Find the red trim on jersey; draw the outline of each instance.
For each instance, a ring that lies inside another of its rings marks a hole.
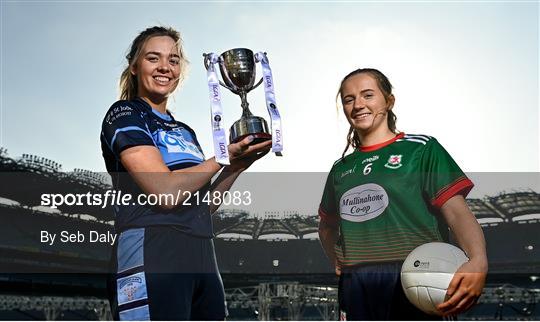
[[[443,204],[455,195],[460,194],[466,197],[474,185],[472,181],[466,177],[461,177],[449,185],[441,189],[431,201],[432,205],[437,208],[441,208]]]
[[[401,138],[403,138],[405,134],[404,132],[401,132],[398,134],[393,138],[384,142],[373,145],[368,146],[364,146],[360,147],[360,151],[363,152],[369,152],[377,150],[390,144]]]
[[[333,215],[333,216],[328,214],[323,210],[321,206],[320,205],[318,212],[319,216],[323,222],[332,226],[337,226],[339,222],[339,216]]]

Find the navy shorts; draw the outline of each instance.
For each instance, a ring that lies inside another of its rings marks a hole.
[[[372,264],[352,267],[343,269],[339,281],[339,289],[338,293],[340,309],[346,313],[347,320],[442,320],[442,318],[437,316],[429,315],[418,309],[408,301],[402,289],[400,278],[401,263],[386,263],[384,264]]]
[[[117,248],[116,301],[115,305],[116,317],[122,320],[224,320],[227,315],[223,285],[217,266],[212,239],[191,236],[177,230],[173,227],[166,226],[131,229],[124,232],[119,237]]]

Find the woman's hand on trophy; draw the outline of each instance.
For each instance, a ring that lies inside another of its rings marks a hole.
[[[231,170],[238,171],[243,171],[247,169],[252,164],[257,160],[268,154],[272,145],[272,141],[270,140],[255,144],[250,144],[254,139],[254,137],[250,135],[238,142],[230,144],[228,147],[230,163],[232,163],[227,167]]]

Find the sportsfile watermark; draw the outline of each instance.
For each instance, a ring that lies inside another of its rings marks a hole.
[[[178,190],[176,194],[171,193],[153,194],[139,194],[135,196],[131,194],[115,190],[108,190],[103,193],[69,193],[65,194],[57,193],[47,193],[41,194],[41,200],[40,205],[49,207],[54,209],[64,206],[95,206],[103,208],[110,206],[128,206],[132,205],[153,206],[175,205],[180,206],[208,205],[241,206],[249,206],[252,202],[252,195],[250,191],[210,191],[204,192],[198,191],[194,192]]]
[[[334,269],[322,250],[318,234],[320,219],[318,211],[329,174],[325,172],[307,173],[262,173],[248,172],[239,176],[229,192],[214,192],[219,183],[206,185],[198,192],[156,190],[156,195],[144,194],[128,176],[115,189],[111,185],[77,181],[79,177],[69,174],[0,172],[0,216],[3,224],[0,230],[0,244],[3,255],[0,261],[0,273],[35,273],[62,272],[95,273],[111,272],[110,260],[115,244],[119,244],[123,233],[129,234],[132,228],[125,229],[128,217],[122,214],[147,215],[150,220],[158,213],[181,220],[212,221],[213,241],[220,270],[228,274],[333,274]],[[538,227],[540,221],[538,204],[540,188],[540,173],[466,173],[475,186],[467,197],[467,201],[483,230],[485,236],[490,272],[518,275],[537,276],[539,262]],[[343,224],[358,225],[383,219],[390,207],[397,207],[402,194],[421,187],[408,186],[407,191],[392,189],[397,176],[410,173],[401,173],[375,177],[389,183],[371,182],[376,170],[363,171],[368,162],[382,162],[382,167],[399,173],[403,168],[392,169],[384,167],[389,158],[371,158],[362,166],[355,163],[346,164],[351,167],[332,174],[336,182],[361,178],[365,181],[353,186],[339,186],[344,197],[335,199],[336,215]],[[182,225],[164,225],[176,233],[183,234]],[[174,203],[181,200],[177,207],[159,207],[159,204]],[[190,183],[197,174],[190,174],[183,177]],[[149,174],[154,183],[160,179],[158,174]],[[211,205],[213,198],[215,203],[221,202],[221,207]],[[173,192],[159,196],[160,192]]]

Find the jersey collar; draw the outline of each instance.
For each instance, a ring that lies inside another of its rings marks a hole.
[[[359,148],[359,151],[364,152],[369,152],[377,150],[391,144],[397,140],[404,137],[405,133],[403,132],[401,132],[398,134],[393,138],[384,142],[373,145],[367,146],[363,146]]]
[[[154,109],[143,99],[139,97],[136,99],[143,103],[143,105],[153,113],[153,114],[166,121],[171,121],[172,119],[171,115],[170,115],[168,110],[167,109],[167,114],[162,113]]]

